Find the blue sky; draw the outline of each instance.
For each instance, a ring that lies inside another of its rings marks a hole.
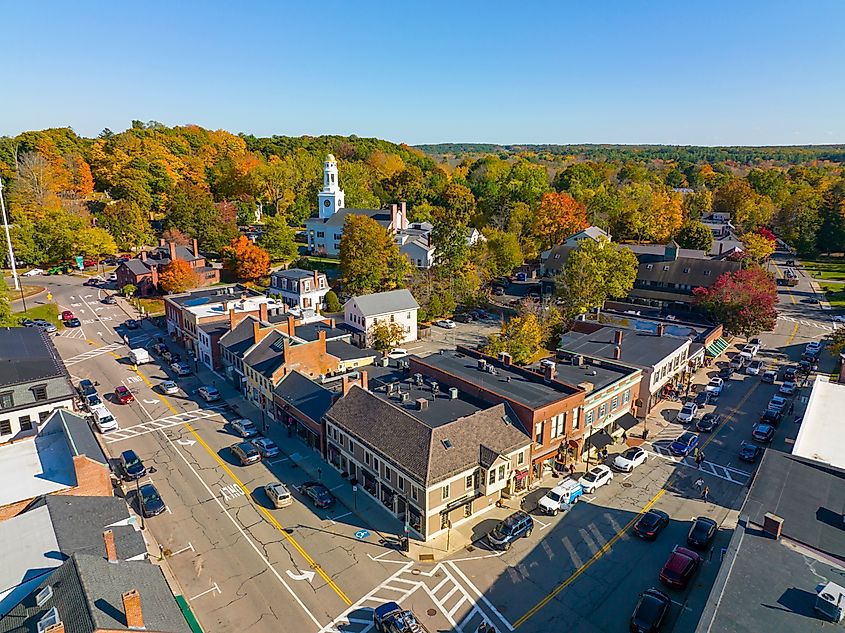
[[[703,145],[845,143],[845,45],[845,2],[713,1],[705,3],[623,0],[616,2],[509,2],[460,0],[413,2],[154,1],[51,2],[6,2],[0,10],[0,31],[5,42],[0,67],[0,134],[67,125],[84,135],[95,135],[102,129],[124,130],[132,119],[157,120],[169,125],[189,123],[258,135],[354,134],[410,143],[449,142],[543,143],[655,143]]]

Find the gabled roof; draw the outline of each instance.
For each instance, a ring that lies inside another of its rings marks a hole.
[[[326,343],[327,352],[343,361],[348,361],[358,359],[376,358],[380,353],[372,349],[363,349],[342,340],[331,340]]]
[[[298,371],[294,370],[285,376],[274,389],[274,394],[291,405],[314,421],[319,423],[326,412],[331,406],[333,401],[333,395],[331,391],[313,381]]]
[[[271,378],[274,371],[280,367],[285,363],[284,346],[284,342],[287,337],[276,331],[272,331],[265,335],[263,339],[249,350],[244,357],[244,363],[257,372],[267,378]]]
[[[124,267],[130,271],[134,276],[141,276],[146,274],[150,274],[150,267],[145,263],[139,259],[131,259],[120,264],[120,266]]]
[[[400,289],[391,291],[356,296],[351,298],[347,303],[351,302],[356,305],[364,316],[375,316],[397,312],[418,309],[419,305],[410,292],[406,289]]]
[[[63,431],[72,455],[77,456],[83,455],[106,466],[110,464],[94,434],[90,423],[84,418],[64,409],[56,409],[44,424],[46,429],[53,422],[60,425]]]
[[[261,321],[250,315],[241,320],[232,330],[222,336],[218,344],[225,348],[238,357],[243,358],[244,354],[253,346],[253,323]]]
[[[49,338],[38,328],[16,327],[12,328],[0,328],[0,387],[42,380],[48,378],[65,376],[64,366],[55,348]]]
[[[292,269],[282,270],[278,270],[271,273],[271,277],[277,277],[296,280],[312,279],[315,272],[297,268]],[[318,275],[324,277],[326,273],[319,272]]]
[[[660,284],[671,283],[689,285],[694,288],[702,286],[709,287],[725,272],[735,272],[741,268],[741,264],[738,262],[682,257],[676,260],[668,261],[640,262],[637,273],[637,280]]]

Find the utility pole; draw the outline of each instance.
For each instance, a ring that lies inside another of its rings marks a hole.
[[[14,290],[21,290],[17,273],[13,249],[10,235],[8,219],[7,218],[3,193],[3,185],[2,178],[0,178],[0,209],[2,212],[2,218],[4,226],[6,239],[8,247],[9,263],[11,268],[14,285]]]

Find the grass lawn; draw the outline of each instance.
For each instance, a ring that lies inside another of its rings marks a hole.
[[[845,282],[845,259],[833,259],[810,261],[803,261],[801,262],[807,273],[813,277],[819,279],[841,280]]]
[[[136,307],[144,309],[147,314],[154,317],[164,315],[165,311],[164,303],[163,299],[149,298],[134,298],[130,300]]]
[[[845,284],[827,284],[819,283],[820,287],[825,293],[825,297],[833,309],[840,309],[845,308]]]
[[[28,318],[33,320],[42,319],[54,324],[60,329],[64,327],[59,318],[58,307],[53,303],[36,306],[31,308],[26,311],[14,312],[12,315],[21,319]]]

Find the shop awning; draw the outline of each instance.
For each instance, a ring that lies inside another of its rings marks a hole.
[[[712,357],[716,357],[723,353],[729,346],[729,343],[720,337],[714,341],[714,342],[707,346],[705,350],[707,355]]]
[[[598,431],[590,435],[586,440],[586,447],[599,450],[615,442],[614,439],[607,433],[602,431]]]
[[[635,426],[640,422],[632,414],[626,413],[615,421],[616,425],[621,428],[627,431]]]
[[[518,482],[528,477],[529,473],[529,469],[520,469],[522,470],[517,470],[515,474],[515,478]]]

